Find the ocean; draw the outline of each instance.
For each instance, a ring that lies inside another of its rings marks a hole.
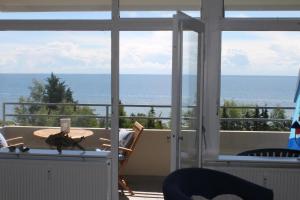
[[[221,106],[225,100],[233,100],[241,104],[247,104],[263,106],[294,106],[294,96],[296,88],[297,76],[222,76],[221,81]],[[139,75],[127,74],[125,75],[120,75],[120,99],[123,104],[142,104],[171,105],[171,75]],[[73,96],[79,103],[98,104],[109,104],[111,99],[110,75],[106,74],[56,74],[73,91]],[[19,96],[28,97],[30,94],[30,88],[33,79],[39,80],[45,82],[49,74],[0,74],[0,105],[4,102],[18,102]],[[126,113],[137,112],[145,112],[146,108],[129,108]],[[166,116],[170,114],[170,109],[158,109],[158,114],[162,112],[162,116]],[[0,106],[0,114],[2,115],[2,106]],[[194,91],[193,87],[189,92]],[[13,110],[11,107],[7,110]],[[98,112],[104,112],[102,109]]]

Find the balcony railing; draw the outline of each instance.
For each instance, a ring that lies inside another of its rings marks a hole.
[[[79,104],[81,103],[76,104],[68,103],[44,103],[22,102],[4,102],[2,106],[2,114],[3,124],[7,124],[7,118],[10,117],[53,117],[62,118],[67,117],[71,118],[82,117],[89,118],[104,119],[105,128],[109,127],[111,115],[110,116],[111,105],[109,104]],[[71,114],[73,115],[58,114],[60,115],[54,114],[19,114],[14,112],[14,108],[9,109],[8,106],[62,106],[79,107],[77,106],[88,107],[99,108],[98,111],[102,108],[104,114],[84,115],[77,115]],[[133,104],[129,105],[129,104],[125,105],[121,104],[120,106],[128,108],[166,108],[170,111],[167,112],[170,113],[171,106],[169,105],[147,105]],[[120,116],[121,119],[146,119],[169,120],[172,118],[168,117],[156,116],[151,117],[145,116]],[[188,119],[192,119],[191,117]]]
[[[291,122],[292,118],[291,113],[292,115],[292,111],[296,108],[292,107],[274,106],[220,106],[220,109],[225,109],[223,108],[230,109],[241,109],[245,110],[266,109],[269,111],[270,110],[278,109],[286,111],[290,111],[286,117],[285,119],[271,118],[232,118],[224,118],[220,117],[220,121],[251,121],[264,122],[268,121],[275,122]]]
[[[59,118],[68,117],[72,118],[81,117],[89,118],[104,119],[105,128],[109,127],[111,115],[110,114],[111,108],[111,104],[86,104],[54,103],[49,103],[15,102],[4,102],[2,108],[2,114],[3,124],[7,124],[7,118],[12,117],[55,117]],[[14,108],[9,108],[9,106],[74,106],[72,107],[82,106],[98,108],[98,110],[102,109],[102,114],[97,113],[93,115],[69,115],[59,114],[61,115],[53,114],[19,114],[14,112]],[[272,118],[266,118],[258,117],[260,118],[246,117],[234,117],[236,118],[228,117],[226,118],[220,117],[220,122],[267,122],[291,122],[291,114],[295,107],[288,107],[266,106],[220,106],[220,112],[225,108],[229,110],[232,109],[248,110],[263,109],[272,110],[276,109],[280,109],[288,112],[288,116],[284,119]],[[168,109],[168,116],[153,116],[149,117],[145,112],[145,116],[120,116],[121,119],[148,119],[169,121],[171,120],[170,113],[171,109],[171,105],[156,105],[128,104],[120,104],[125,108],[136,108],[140,109],[153,107],[154,108]],[[181,119],[186,120],[191,120],[196,119],[191,116],[186,115]],[[194,108],[192,105],[188,108]]]

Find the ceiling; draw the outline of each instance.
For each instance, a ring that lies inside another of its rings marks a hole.
[[[111,6],[111,0],[0,0],[0,11],[80,11],[110,10]],[[121,10],[190,10],[199,10],[201,0],[148,0],[150,1],[142,0],[120,0],[120,6]],[[225,9],[228,10],[300,10],[300,0],[225,0]]]

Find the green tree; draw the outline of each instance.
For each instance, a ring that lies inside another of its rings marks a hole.
[[[129,127],[133,127],[132,126],[135,121],[137,121],[146,128],[148,128],[147,126],[148,120],[145,118],[147,117],[146,114],[142,113],[136,113],[138,114],[131,113],[131,122],[129,126]]]
[[[253,126],[253,130],[257,131],[260,130],[260,122],[256,119],[259,119],[261,115],[260,116],[260,112],[258,107],[257,104],[253,115],[252,118],[254,118],[255,122],[254,120]]]
[[[243,124],[244,130],[250,131],[251,129],[252,131],[252,125],[251,121],[245,120]],[[251,118],[251,115],[249,110],[246,110],[245,115],[244,113],[244,118]]]
[[[261,118],[265,119],[268,119],[269,118],[268,109],[267,108],[264,108],[262,109]],[[269,126],[267,122],[268,121],[264,121],[262,122],[261,123],[261,130],[269,130]]]
[[[148,113],[147,125],[146,127],[150,129],[156,128],[155,127],[155,119],[154,119],[156,115],[155,111],[153,107],[151,107]]]
[[[45,86],[45,88],[43,96],[43,102],[52,103],[74,103],[71,89],[66,86],[64,81],[60,81],[60,79],[52,73],[51,74],[49,78],[47,78],[47,83]],[[48,107],[50,113],[53,109],[57,109],[59,107],[55,105],[49,105]]]
[[[292,123],[288,122],[273,121],[270,128],[271,128],[271,130],[281,131],[285,130],[289,130],[289,129],[291,125],[291,124]],[[270,118],[273,119],[285,119],[287,118],[285,112],[285,110],[278,108],[276,108],[272,110],[270,114]]]
[[[222,121],[221,122],[221,129],[223,130],[227,130],[229,129],[228,122],[226,119],[229,118],[228,112],[226,107],[224,106],[222,110],[221,111],[221,118],[225,119]]]
[[[130,119],[125,118],[123,117],[127,117],[127,114],[124,108],[124,106],[120,100],[119,103],[119,127],[122,128],[129,128],[131,125]]]
[[[65,82],[61,81],[58,77],[51,73],[50,77],[46,79],[46,84],[40,81],[33,80],[32,86],[29,87],[30,91],[30,96],[26,98],[27,97],[20,97],[18,102],[23,103],[28,102],[34,104],[28,105],[21,104],[15,108],[15,113],[21,115],[16,117],[17,122],[23,125],[55,126],[59,126],[59,117],[50,117],[49,114],[56,116],[63,115],[89,115],[89,118],[83,117],[72,117],[72,125],[75,126],[97,127],[97,119],[90,116],[95,116],[92,109],[88,107],[74,106],[58,106],[54,105],[48,106],[42,106],[33,103],[76,103],[73,99],[73,93],[71,89],[65,85]],[[33,115],[45,115],[36,117]],[[30,115],[32,116],[25,116]]]
[[[225,100],[224,103],[224,107],[227,107],[227,109],[226,108],[226,112],[228,116],[228,118],[241,118],[242,116],[242,109],[230,108],[228,108],[229,107],[237,107],[238,105],[235,101],[231,100]],[[233,120],[229,122],[228,123],[228,127],[227,125],[228,130],[241,130],[243,126],[242,122],[241,121]]]

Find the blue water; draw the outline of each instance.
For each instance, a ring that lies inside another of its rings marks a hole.
[[[297,77],[295,76],[222,76],[221,99],[221,103],[225,99],[231,99],[237,101],[241,103],[258,105],[262,106],[266,105],[271,106],[294,106],[294,96],[296,91]]]
[[[296,87],[297,77],[291,76],[222,76],[221,85],[221,103],[226,99],[234,100],[240,103],[245,104],[276,106],[294,106],[293,100]],[[171,75],[120,75],[120,98],[123,104],[146,104],[171,105]],[[74,99],[81,103],[89,103],[110,104],[111,98],[110,75],[104,74],[58,74],[57,76],[68,86],[72,89]],[[20,96],[29,97],[30,90],[29,88],[32,84],[33,79],[39,80],[45,82],[49,74],[0,74],[0,105],[4,102],[17,102]],[[185,88],[195,83],[195,78],[193,77],[186,81]],[[194,87],[189,90],[184,89],[184,96],[189,95],[196,91]],[[163,115],[168,115],[171,110],[165,110]],[[132,111],[137,109],[129,109],[128,114]],[[2,113],[2,106],[0,106],[0,115]]]

